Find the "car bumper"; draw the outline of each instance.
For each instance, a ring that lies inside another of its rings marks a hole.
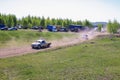
[[[38,45],[31,45],[32,48],[38,48]]]

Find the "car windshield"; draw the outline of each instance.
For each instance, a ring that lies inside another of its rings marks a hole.
[[[41,43],[43,41],[34,41],[37,43]]]
[[[44,40],[42,41],[36,41],[36,43],[46,43]]]

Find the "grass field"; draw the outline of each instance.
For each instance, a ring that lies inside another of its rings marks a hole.
[[[64,37],[68,37],[75,36],[71,33],[68,34],[68,33],[51,32],[40,32],[32,30],[20,30],[16,31],[0,31],[0,47],[3,47],[11,45],[14,46],[19,46],[17,45],[21,46],[20,45],[32,44],[30,43],[38,39],[42,38],[47,40],[51,40],[60,39]]]
[[[0,59],[0,80],[120,80],[120,38],[113,38],[112,40],[107,37],[101,37],[94,40],[80,44],[75,46],[63,48],[49,51],[41,52],[34,54],[30,54],[22,56],[17,57],[13,57],[4,59]]]

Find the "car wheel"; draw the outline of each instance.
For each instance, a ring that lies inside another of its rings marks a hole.
[[[31,48],[34,49],[34,47]]]
[[[42,46],[38,46],[38,49],[42,48],[40,47]]]
[[[51,47],[49,46],[51,45],[47,45],[47,48]]]

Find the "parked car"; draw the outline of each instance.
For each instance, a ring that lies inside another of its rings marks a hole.
[[[0,28],[0,30],[8,30],[8,28],[6,27],[2,27],[4,28]]]
[[[6,26],[4,24],[0,24],[0,29],[4,27]]]
[[[31,44],[31,46],[33,49],[37,49],[46,48],[50,47],[51,43],[46,43],[46,41],[44,40],[40,40],[42,39],[38,40],[35,42]]]
[[[30,29],[36,30],[40,29],[38,28],[40,27],[34,26]]]
[[[69,25],[69,30],[72,32],[79,32],[79,30],[84,30],[84,26],[78,25]]]
[[[17,30],[17,28],[16,27],[12,27],[7,29],[10,31]]]
[[[47,30],[53,32],[57,32],[57,30],[56,26],[51,25],[47,25]]]
[[[61,32],[68,32],[68,29],[63,27],[58,30]]]

